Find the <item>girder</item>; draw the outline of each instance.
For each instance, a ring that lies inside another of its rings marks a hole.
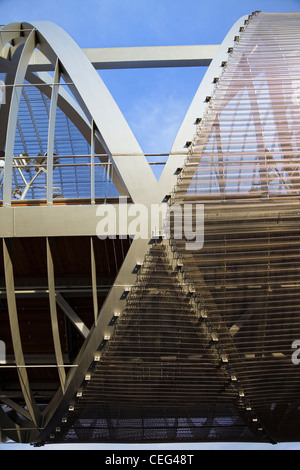
[[[83,49],[83,52],[95,68],[99,70],[106,69],[142,68],[165,67],[182,67],[209,66],[218,49],[219,45],[202,45],[194,46],[171,46],[141,47],[103,48]],[[33,55],[28,67],[32,71],[36,70],[41,71],[53,70],[53,66],[40,51],[36,50]]]

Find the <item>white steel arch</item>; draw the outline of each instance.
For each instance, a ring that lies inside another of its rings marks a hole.
[[[190,150],[189,148],[196,131],[197,124],[201,122],[207,110],[209,103],[207,97],[211,97],[215,86],[221,75],[224,69],[224,65],[227,61],[231,50],[235,43],[235,38],[238,37],[240,28],[244,26],[245,21],[249,16],[243,16],[235,23],[227,34],[222,43],[218,48],[207,70],[191,103],[173,143],[169,157],[160,178],[160,183],[167,191],[171,191],[176,181],[174,177],[174,170],[183,166],[184,161]],[[168,189],[168,183],[173,175],[173,183]]]
[[[130,195],[133,200],[149,200],[152,192],[149,188],[156,184],[155,178],[140,147],[116,104],[96,71],[82,51],[70,37],[58,26],[48,22],[39,22],[33,25],[25,23],[21,27],[31,32],[27,35],[14,80],[14,93],[10,106],[9,123],[6,140],[6,163],[3,196],[4,206],[10,206],[10,200],[14,135],[21,89],[33,51],[37,46],[49,58],[54,66],[57,60],[62,74],[66,75],[73,83],[72,90],[91,125],[93,121],[104,148],[112,160],[117,170],[121,174],[125,185]],[[5,43],[14,39],[15,33],[5,33]],[[20,24],[17,28],[12,24],[7,26],[10,30],[20,31]],[[52,114],[51,119],[55,118]]]

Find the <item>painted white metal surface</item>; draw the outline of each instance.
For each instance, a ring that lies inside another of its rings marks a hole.
[[[191,45],[189,46],[168,46],[126,47],[104,48],[96,48],[82,49],[83,53],[97,70],[105,69],[144,68],[165,67],[208,66],[217,52],[219,45]],[[53,70],[53,65],[39,50],[35,50],[29,63],[30,70],[42,71]]]

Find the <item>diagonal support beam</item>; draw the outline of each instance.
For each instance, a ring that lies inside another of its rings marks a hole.
[[[54,155],[53,157],[54,147],[55,128],[56,114],[58,97],[60,74],[60,67],[59,60],[57,59],[55,68],[54,77],[52,88],[50,107],[49,118],[48,132],[47,155],[47,204],[50,205],[53,203],[53,171]]]
[[[76,313],[60,293],[56,293],[56,302],[59,307],[60,307],[80,333],[85,338],[89,335],[89,330]]]
[[[12,400],[8,398],[5,398],[1,397],[1,401],[11,408],[15,410],[16,412],[24,417],[29,420],[31,419],[30,416],[29,412]]]
[[[50,310],[52,331],[54,344],[55,353],[59,376],[62,391],[64,391],[65,386],[66,376],[63,359],[59,330],[56,305],[55,283],[54,276],[54,268],[52,252],[51,246],[49,238],[46,239],[47,261],[48,280],[49,290],[49,294]]]
[[[127,189],[133,201],[150,202],[153,194],[153,189],[157,184],[156,179],[141,148],[117,105],[95,69],[76,43],[58,26],[49,22],[35,22],[31,25],[24,24],[24,26],[37,28],[39,32],[39,49],[55,64],[58,57],[63,71],[67,71],[63,75],[67,75],[73,84],[70,88],[89,121],[93,120],[100,133],[103,147],[113,163],[124,185]]]

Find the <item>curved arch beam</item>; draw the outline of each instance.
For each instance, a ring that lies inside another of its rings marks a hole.
[[[94,121],[97,128],[101,134],[102,144],[108,154],[111,158],[129,193],[134,202],[150,202],[153,195],[153,187],[158,183],[139,145],[126,121],[100,77],[88,59],[79,47],[67,33],[58,26],[49,22],[34,22],[27,28],[34,27],[38,32],[39,48],[48,59],[55,65],[58,57],[63,70],[71,79],[76,90],[72,90],[83,110],[88,110],[87,118]]]
[[[12,98],[11,96],[6,136],[5,161],[5,167],[3,187],[3,205],[7,207],[11,205],[12,172],[13,162],[13,157],[15,137],[19,105],[22,89],[20,86],[14,86],[12,92]],[[28,65],[28,63],[36,44],[36,35],[35,30],[32,30],[29,35],[22,49],[15,76],[14,85],[23,83]]]
[[[22,49],[26,38],[19,36],[18,40],[22,38],[22,42],[14,40],[16,33],[21,35],[21,27],[20,23],[11,23],[11,25],[7,25],[2,28],[0,34],[0,49],[1,65],[3,64],[7,72],[5,81],[6,93],[6,106],[0,106],[0,150],[3,151],[5,150],[7,130],[11,102],[13,90],[21,54],[22,54]]]
[[[53,172],[54,154],[53,156],[54,149],[55,127],[57,107],[58,96],[60,76],[60,69],[59,60],[56,61],[52,91],[50,101],[49,121],[48,128],[47,156],[47,176],[46,174],[47,182],[47,204],[53,204]]]

